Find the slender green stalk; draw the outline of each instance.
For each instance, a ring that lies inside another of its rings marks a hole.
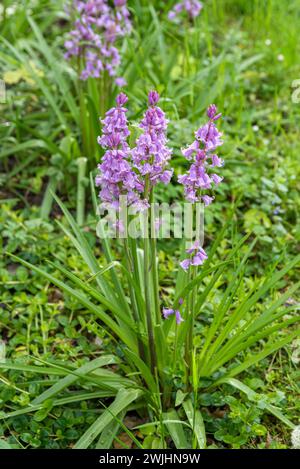
[[[100,93],[99,91],[100,99],[100,112],[101,118],[104,118],[105,112],[107,111],[108,101],[108,94],[110,87],[110,78],[109,76],[105,71],[99,80],[99,87]]]
[[[149,242],[149,217],[148,210],[146,210],[144,216],[144,288],[145,294],[146,312],[147,328],[149,345],[150,355],[150,365],[151,371],[154,375],[155,369],[157,368],[156,349],[155,351],[154,332],[153,327],[151,306],[150,291],[150,284],[151,286],[150,277],[150,264],[149,259],[150,255]],[[145,194],[144,192],[145,199],[148,199],[149,193],[149,178],[150,177],[146,176],[145,183]]]
[[[192,445],[193,449],[197,449],[197,438],[195,430],[196,424],[196,416],[198,399],[199,377],[198,369],[197,364],[197,358],[196,351],[194,348],[193,352],[192,363],[192,379],[193,401],[193,419],[192,423],[193,439],[193,443]]]
[[[187,391],[191,391],[191,387],[190,376],[193,370],[193,336],[195,313],[195,308],[197,293],[197,286],[189,293],[187,300],[187,319],[188,323],[187,328],[187,332],[185,346],[185,359],[187,367],[186,380],[186,385]],[[192,224],[194,217],[196,208],[196,217],[195,224],[196,240],[200,241],[200,219],[199,212],[200,206],[192,206]],[[193,281],[197,275],[197,267],[190,266],[189,275],[189,281]]]
[[[155,305],[155,309],[156,323],[159,324],[161,323],[160,305],[159,292],[158,269],[157,268],[157,258],[156,235],[155,222],[154,199],[154,192],[152,188],[150,196],[150,205],[151,203],[150,212],[150,219],[151,241],[151,266],[153,289],[153,294]]]
[[[85,200],[86,178],[87,158],[83,157],[77,159],[78,170],[77,177],[77,196],[76,217],[77,223],[80,227],[84,224],[85,214]]]
[[[136,324],[137,330],[137,334],[139,354],[142,360],[144,361],[145,359],[145,354],[144,345],[141,339],[140,322],[140,316],[138,308],[133,285],[129,281],[129,289],[130,297],[132,308],[133,317]],[[124,238],[124,245],[126,257],[127,267],[129,272],[133,272],[133,265],[130,253],[130,251],[127,238]]]
[[[172,384],[169,379],[169,381],[164,385],[163,392],[163,406],[165,410],[169,409],[171,406],[172,389],[173,383]],[[173,360],[171,368],[172,370],[171,375],[174,375],[176,371],[177,362],[178,344],[178,326],[175,322],[175,336],[174,345],[173,356]]]
[[[83,154],[90,155],[88,144],[88,135],[87,114],[88,116],[86,101],[84,85],[80,79],[81,65],[82,58],[78,57],[77,65],[78,83],[79,98],[80,114],[80,125],[81,129],[82,147]]]
[[[136,284],[139,284],[140,279],[139,278],[139,264],[137,252],[138,246],[135,238],[129,238],[130,251],[132,256],[133,272],[133,274]]]
[[[40,210],[40,215],[42,219],[47,220],[49,217],[52,208],[53,202],[53,194],[55,194],[57,188],[58,182],[57,177],[58,176],[54,175],[50,177],[47,187],[45,191],[42,204]]]
[[[47,353],[47,335],[45,331],[44,318],[43,313],[43,309],[41,305],[39,305],[40,317],[41,325],[40,330],[41,328],[42,338],[43,351],[46,356]]]
[[[188,375],[187,378],[187,387],[188,391],[191,391],[191,383],[189,378],[193,372],[193,336],[194,324],[195,312],[196,294],[197,292],[195,287],[189,295],[189,322],[187,334],[186,349],[186,358]],[[197,268],[193,267],[191,271],[191,275],[190,280],[194,280],[197,274]]]
[[[156,354],[156,358],[158,370],[157,371],[160,378],[161,391],[168,396],[171,391],[168,391],[168,387],[165,373],[166,361],[166,357],[165,348],[166,340],[162,325],[159,291],[158,267],[157,258],[156,234],[155,223],[154,191],[152,188],[150,195],[150,225],[151,247],[151,271],[153,294],[155,317],[155,334]]]
[[[147,325],[148,335],[150,354],[150,359],[151,361],[150,366],[153,374],[156,367],[156,357],[154,339],[154,335],[152,317],[151,309],[150,292],[150,278],[149,271],[150,267],[149,258],[149,239],[145,237],[144,240],[144,275],[145,293],[146,309]]]
[[[192,292],[189,292],[186,301],[186,319],[185,319],[187,323],[186,328],[187,326],[185,341],[185,347],[184,351],[185,361],[185,379],[186,391],[189,392],[190,390],[190,381],[191,363],[192,333],[191,335],[192,321],[192,302],[191,300],[192,296]],[[192,281],[191,272],[191,266],[188,276],[188,282]]]
[[[138,245],[135,239],[128,237],[128,244],[130,252],[132,265],[132,271],[133,279],[135,283],[135,289],[139,287],[139,293],[136,297],[139,313],[139,317],[143,325],[145,331],[146,330],[145,311],[145,304],[142,300],[142,295],[141,280],[139,270],[138,248]]]
[[[185,361],[185,380],[186,390],[189,391],[189,384],[190,362],[190,348],[191,350],[190,341],[190,335],[191,323],[190,325],[191,317],[191,293],[189,292],[185,300],[185,319],[186,323],[185,328],[186,332],[185,339],[184,355]],[[187,223],[186,230],[186,238],[188,242],[185,247],[192,242],[193,236],[193,226],[194,206],[189,204],[188,209]],[[191,267],[187,274],[187,282],[189,283],[191,280]]]

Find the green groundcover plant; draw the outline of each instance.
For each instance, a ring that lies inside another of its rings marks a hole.
[[[217,387],[227,384],[243,392],[250,401],[258,402],[260,396],[238,378],[244,372],[294,339],[300,332],[293,327],[298,321],[287,301],[299,287],[299,282],[284,290],[286,274],[299,263],[300,255],[279,269],[282,258],[276,260],[265,275],[250,284],[245,280],[245,271],[257,240],[249,236],[235,237],[224,255],[220,256],[218,248],[227,235],[232,223],[230,218],[206,251],[202,248],[200,208],[212,204],[214,190],[223,179],[213,172],[224,164],[215,151],[223,143],[215,122],[222,118],[213,104],[207,110],[208,121],[196,131],[194,142],[181,152],[191,164],[185,174],[179,176],[189,208],[176,279],[173,296],[164,304],[159,279],[159,261],[156,232],[161,228],[154,211],[155,189],[158,184],[169,184],[172,176],[170,165],[172,151],[168,146],[166,134],[168,121],[158,104],[159,94],[152,90],[149,94],[149,105],[139,125],[129,125],[126,116],[126,94],[117,95],[116,106],[109,110],[102,122],[102,134],[97,141],[105,151],[96,178],[96,185],[100,187],[100,200],[106,210],[112,210],[115,216],[111,226],[117,234],[114,238],[105,235],[101,216],[97,228],[106,261],[106,265],[100,265],[83,230],[60,199],[55,198],[68,223],[68,227],[58,221],[62,230],[70,239],[90,270],[90,277],[82,279],[58,262],[50,262],[59,274],[55,275],[14,255],[14,259],[55,285],[77,301],[94,317],[115,346],[116,354],[104,354],[76,369],[72,365],[46,362],[43,366],[18,364],[8,361],[0,363],[1,369],[20,369],[52,376],[63,375],[25,408],[1,415],[1,419],[43,410],[47,413],[52,407],[91,398],[101,398],[102,412],[76,443],[74,448],[102,447],[109,448],[119,428],[123,428],[138,448],[142,446],[134,434],[123,424],[127,410],[142,413],[148,421],[141,427],[154,426],[158,435],[156,447],[206,448],[206,432],[199,405],[201,394],[213,392]],[[264,402],[264,408],[291,428],[295,425],[274,405]],[[220,299],[204,323],[202,314],[212,295],[217,292]],[[130,235],[129,226],[137,213],[142,221],[140,237]],[[95,212],[100,216],[94,180],[91,175],[91,189]],[[81,384],[83,391],[72,397],[67,392],[70,387]],[[121,202],[125,196],[127,215],[123,218]],[[276,332],[290,328],[290,332],[278,339]],[[228,268],[233,268],[233,274],[228,277]],[[280,282],[280,292],[273,291]],[[115,258],[118,251],[121,261]]]

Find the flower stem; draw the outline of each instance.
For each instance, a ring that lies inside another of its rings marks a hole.
[[[87,134],[88,136],[87,121],[87,110],[84,85],[80,77],[81,65],[82,59],[79,55],[77,63],[78,81],[79,102],[80,110],[80,124],[81,128],[82,148],[82,153],[88,156],[89,154],[88,139]]]
[[[147,326],[148,338],[150,354],[150,364],[151,372],[154,374],[157,367],[156,353],[155,349],[154,336],[151,306],[150,289],[150,267],[149,258],[150,254],[149,245],[149,215],[146,209],[144,219],[144,288],[145,294],[146,312]],[[146,176],[145,183],[145,198],[148,199],[149,195],[149,178],[150,177]]]
[[[77,198],[76,215],[76,219],[79,226],[81,226],[84,224],[85,214],[85,193],[86,181],[85,179],[87,163],[87,158],[82,157],[77,160],[78,169],[77,178]]]
[[[150,209],[151,243],[151,249],[152,259],[151,264],[152,278],[154,294],[155,309],[156,317],[156,323],[160,325],[161,319],[160,309],[159,288],[158,276],[157,261],[156,235],[155,223],[154,200],[154,192],[152,188],[150,195],[150,205],[151,203]]]
[[[192,373],[193,361],[193,334],[194,324],[195,308],[197,289],[195,286],[188,295],[187,302],[187,316],[186,320],[188,321],[185,348],[185,359],[187,368],[186,371],[186,388],[187,392],[190,392],[192,388],[192,385],[190,381],[190,377]],[[192,207],[191,220],[193,225],[195,210],[196,207],[196,240],[198,240],[200,235],[198,224],[199,223],[198,214],[198,208],[193,205]],[[193,281],[197,274],[197,267],[190,266],[189,275],[188,281]]]
[[[135,296],[134,292],[134,288],[131,282],[129,282],[129,290],[131,303],[132,307],[133,317],[136,324],[138,339],[137,337],[138,342],[138,346],[139,354],[142,360],[144,361],[145,359],[145,354],[144,345],[141,339],[140,332],[140,320],[139,313]],[[129,272],[132,273],[133,269],[132,264],[129,247],[127,238],[125,238],[124,241],[124,248],[125,250],[127,267]]]

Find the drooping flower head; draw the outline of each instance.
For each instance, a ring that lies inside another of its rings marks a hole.
[[[119,208],[119,200],[121,195],[126,195],[128,206],[139,201],[139,193],[143,188],[140,183],[136,174],[132,169],[131,158],[131,154],[127,139],[130,134],[126,114],[128,109],[124,107],[128,98],[124,93],[120,93],[116,99],[116,106],[107,112],[105,118],[101,121],[103,126],[102,132],[102,136],[98,138],[98,142],[106,151],[101,162],[98,166],[99,173],[96,178],[96,185],[101,188],[99,196],[102,201],[110,204],[116,208]]]
[[[163,308],[163,315],[166,320],[170,315],[176,314],[175,315],[177,325],[178,325],[185,320],[182,318],[179,310],[170,309],[166,308]]]
[[[149,106],[139,126],[143,131],[136,141],[136,146],[132,151],[132,156],[134,165],[140,175],[143,179],[148,176],[151,188],[159,182],[166,184],[169,183],[173,173],[172,169],[168,169],[168,163],[171,157],[171,151],[167,144],[167,138],[166,133],[168,122],[162,109],[156,105],[159,100],[159,94],[155,91],[150,91],[148,96]]]
[[[90,77],[94,77],[99,78],[106,69],[110,76],[114,76],[120,63],[120,54],[115,44],[117,40],[130,32],[131,26],[126,1],[120,1],[116,0],[112,6],[107,0],[73,0],[70,16],[75,17],[74,26],[65,43],[66,52],[64,56],[68,59],[74,56],[78,58],[82,68],[81,73],[81,79],[85,80]]]
[[[176,5],[169,11],[168,18],[172,21],[177,20],[179,15],[184,13],[187,14],[190,19],[196,18],[200,13],[203,7],[202,3],[200,1],[196,0],[183,0],[183,1],[176,3]]]
[[[183,260],[180,264],[183,269],[187,271],[190,266],[197,266],[202,265],[205,260],[207,259],[207,255],[204,250],[200,245],[200,242],[197,240],[190,248],[186,250],[187,254],[191,255],[190,256],[189,258]]]
[[[169,308],[163,308],[163,309],[162,313],[164,318],[166,319],[170,316],[175,315],[175,317],[177,325],[178,325],[185,320],[181,316],[179,308],[181,307],[184,301],[181,297],[178,301],[178,307],[173,309]]]

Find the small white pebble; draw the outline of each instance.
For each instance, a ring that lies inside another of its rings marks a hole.
[[[296,449],[300,449],[300,425],[297,425],[292,432],[291,436],[291,440],[293,448]]]
[[[97,336],[94,341],[95,345],[100,346],[103,344],[103,341]]]
[[[271,39],[266,39],[265,41],[265,45],[268,46],[270,46],[272,43]]]
[[[280,54],[277,56],[278,61],[282,62],[284,59],[284,55]]]

